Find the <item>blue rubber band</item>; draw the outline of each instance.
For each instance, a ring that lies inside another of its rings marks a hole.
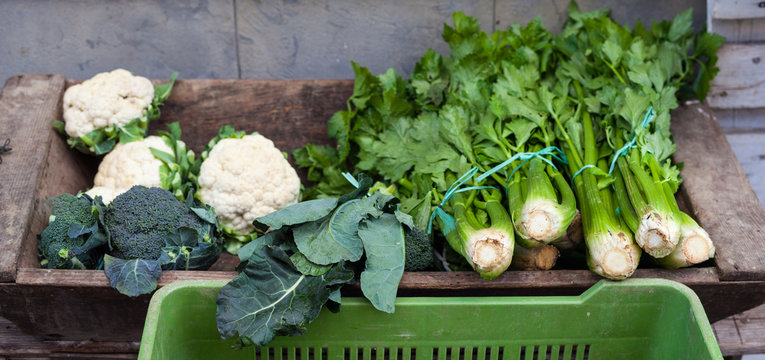
[[[584,171],[585,169],[590,168],[595,168],[596,166],[591,164],[587,164],[589,165],[586,165],[581,168],[572,176],[571,181],[573,184],[574,179]]]
[[[535,158],[539,158],[557,170],[554,164],[548,159],[543,156],[549,155],[564,164],[568,164],[568,162],[564,152],[559,148],[555,146],[550,146],[535,152],[524,152],[518,153],[479,176],[476,180],[480,182],[513,162],[517,160],[522,160],[524,161],[512,171],[507,179],[511,179],[515,172],[516,172],[531,159]],[[561,155],[559,157],[556,153]]]
[[[472,186],[464,188],[459,188],[465,183],[473,177],[477,173],[479,168],[475,167],[463,174],[463,175],[452,184],[444,195],[443,201],[439,204],[431,215],[429,219],[427,232],[429,235],[432,231],[432,224],[435,217],[438,216],[441,220],[443,222],[442,231],[444,235],[456,230],[456,224],[454,218],[443,210],[443,206],[447,203],[454,194],[464,192],[485,189],[497,189],[492,186]]]
[[[633,138],[621,148],[614,153],[614,156],[610,165],[608,175],[612,174],[614,168],[617,160],[620,156],[625,155],[632,148],[636,147],[636,144],[638,136],[637,131]],[[652,105],[647,111],[641,124],[643,128],[647,128],[655,117],[655,113]],[[646,150],[652,153],[650,149]]]

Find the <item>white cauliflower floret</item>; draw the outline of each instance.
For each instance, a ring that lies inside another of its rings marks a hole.
[[[199,189],[197,194],[203,202],[215,208],[221,224],[239,235],[246,235],[255,229],[252,223],[255,219],[298,202],[300,188],[300,180],[296,172],[278,149],[274,145],[272,141],[258,134],[252,134],[239,139],[223,139],[212,148],[207,159],[202,163],[198,180]]]
[[[148,78],[132,75],[128,70],[118,69],[111,72],[100,73],[82,83],[68,88],[63,97],[63,117],[65,124],[65,130],[68,136],[75,138],[82,136],[96,129],[101,128],[126,125],[132,120],[146,115],[154,96],[154,87]]]
[[[101,186],[97,186],[92,188],[84,193],[94,198],[97,196],[101,196],[102,200],[105,205],[109,204],[115,197],[121,193],[116,191],[113,189]]]
[[[87,193],[97,188],[107,188],[113,191],[114,197],[128,190],[135,185],[142,185],[148,187],[161,187],[160,173],[159,168],[164,164],[152,154],[150,148],[154,148],[172,155],[173,151],[160,136],[150,136],[141,140],[117,144],[113,150],[105,156],[100,164],[94,180],[94,188]],[[108,202],[104,196],[104,203]]]

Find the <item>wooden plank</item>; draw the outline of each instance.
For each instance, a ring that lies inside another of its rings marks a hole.
[[[726,41],[729,43],[753,43],[765,41],[765,22],[761,19],[722,20],[715,19],[711,19],[711,26],[709,27],[709,31],[726,37]]]
[[[765,343],[765,321],[758,320],[738,319],[737,318],[736,323],[741,337],[742,343]]]
[[[7,358],[69,358],[92,359],[127,359],[136,358],[140,346],[140,342],[109,342],[81,341],[66,341],[46,340],[39,337],[23,334],[13,323],[6,319],[0,317],[0,359]]]
[[[711,11],[713,19],[725,19],[729,20],[740,19],[765,18],[765,5],[762,5],[762,0],[713,0],[714,5]]]
[[[752,132],[748,133],[729,133],[726,136],[730,144],[749,180],[755,193],[759,199],[761,204],[765,204],[765,132]]]
[[[717,65],[721,69],[712,82],[710,92],[707,98],[708,104],[714,108],[758,108],[765,107],[765,45],[753,45],[729,44],[723,46],[718,52],[719,59]]]
[[[379,74],[391,67],[401,74],[409,74],[417,61],[429,47],[441,53],[448,53],[448,48],[441,38],[444,23],[452,24],[451,15],[453,11],[459,10],[478,18],[481,28],[487,31],[492,31],[494,2],[477,0],[454,2],[428,0],[412,2],[402,1],[394,2],[367,0],[348,2],[299,2],[267,0],[263,1],[240,1],[236,2],[239,52],[242,78],[277,78],[281,79],[298,78],[353,78],[353,72],[350,62],[355,61],[371,70],[372,74]]]
[[[760,108],[748,109],[715,109],[715,114],[722,128],[728,133],[755,132],[761,132],[765,131],[765,107]]]
[[[9,78],[0,94],[0,125],[2,141],[6,138],[11,139],[12,152],[4,154],[0,166],[0,224],[0,283],[14,280],[22,242],[26,237],[29,219],[33,209],[36,189],[44,163],[50,148],[49,136],[51,131],[50,124],[52,119],[57,119],[61,111],[61,98],[64,87],[64,77],[60,75],[23,75]]]
[[[727,318],[722,320],[718,321],[713,324],[713,330],[719,344],[730,344],[737,345],[741,344],[741,339],[734,319]]]
[[[692,206],[693,214],[709,234],[716,246],[715,262],[720,272],[720,278],[727,280],[765,280],[765,246],[765,211],[756,196],[711,110],[707,107],[696,103],[682,107],[673,112],[672,131],[677,147],[674,160],[685,164],[682,174],[684,181],[682,190]]]
[[[746,319],[753,320],[760,319],[765,320],[765,304],[757,307],[746,311],[741,313],[734,316],[734,318],[739,319]],[[765,341],[765,336],[762,340]]]

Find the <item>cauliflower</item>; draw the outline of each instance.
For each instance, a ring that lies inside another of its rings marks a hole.
[[[142,185],[146,187],[161,187],[159,169],[163,163],[152,154],[150,148],[154,148],[172,155],[173,150],[165,144],[164,140],[157,136],[150,136],[144,139],[124,144],[118,144],[110,153],[105,156],[100,164],[94,180],[94,186],[113,189],[120,193],[124,192],[134,185]]]
[[[170,83],[154,87],[148,78],[135,76],[125,69],[117,69],[111,72],[100,73],[83,83],[69,87],[63,97],[63,123],[57,122],[53,125],[65,135],[70,146],[86,153],[101,155],[110,152],[117,142],[128,142],[143,138],[149,121],[159,116],[158,106],[168,97],[175,78],[174,73]]]
[[[111,72],[101,73],[82,83],[71,87],[66,91],[63,98],[64,108],[63,115],[66,133],[71,137],[80,137],[98,128],[125,126],[132,120],[145,115],[154,95],[154,87],[148,78],[133,75],[125,69],[118,69]]]
[[[108,204],[118,195],[125,192],[135,185],[141,185],[147,187],[161,187],[171,191],[179,199],[183,199],[187,191],[194,184],[189,181],[189,171],[194,161],[194,155],[192,151],[187,151],[184,142],[180,140],[180,129],[177,123],[167,125],[171,132],[161,132],[159,136],[150,136],[137,141],[117,144],[114,149],[104,157],[100,164],[94,180],[94,187],[86,192],[90,197],[102,196],[103,201]]]
[[[197,184],[198,188],[197,196],[205,203],[215,208],[222,228],[228,234],[240,241],[246,241],[255,228],[251,223],[257,218],[296,203],[299,197],[301,184],[296,172],[288,162],[282,152],[275,147],[272,141],[256,133],[246,135],[242,132],[234,133],[232,127],[228,126],[221,129],[220,134],[229,133],[228,138],[223,139],[215,138],[204,153]],[[230,251],[237,247],[227,246]]]
[[[93,198],[98,197],[96,196],[101,196],[103,204],[109,204],[116,196],[125,191],[119,191],[114,189],[101,186],[95,186],[84,193],[88,195]]]

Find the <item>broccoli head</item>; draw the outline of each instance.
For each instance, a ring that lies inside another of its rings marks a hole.
[[[53,210],[49,224],[38,236],[38,248],[43,259],[42,265],[48,268],[78,268],[83,269],[92,267],[96,264],[91,253],[92,247],[85,247],[86,243],[90,237],[98,231],[98,212],[91,198],[83,195],[77,196],[66,193],[50,199]]]
[[[165,245],[165,239],[170,235],[175,233],[184,227],[196,230],[200,239],[204,239],[209,242],[212,236],[213,226],[202,219],[184,203],[179,201],[171,192],[165,189],[156,187],[133,186],[130,190],[116,197],[107,208],[104,215],[105,226],[109,229],[113,248],[110,254],[115,257],[125,259],[144,259],[155,260],[159,258]]]
[[[432,270],[435,266],[436,260],[430,239],[425,232],[417,228],[407,228],[405,231],[405,271],[419,271]]]

